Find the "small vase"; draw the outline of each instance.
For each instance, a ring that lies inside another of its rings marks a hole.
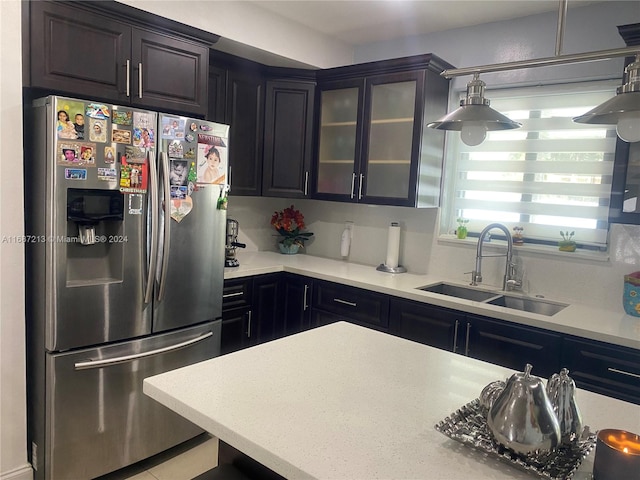
[[[288,254],[290,255],[297,254],[299,250],[299,245],[297,244],[292,244],[289,246],[285,245],[282,243],[278,243],[278,245],[279,249],[282,254]]]
[[[465,239],[467,236],[468,231],[466,226],[459,226],[456,231],[457,238],[460,239]]]

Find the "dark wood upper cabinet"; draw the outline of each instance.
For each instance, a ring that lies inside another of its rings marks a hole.
[[[609,213],[609,223],[640,224],[640,142],[629,143],[617,138]],[[618,26],[619,32],[628,46],[640,45],[640,24]],[[625,66],[634,61],[636,57],[626,57]]]
[[[295,198],[307,198],[310,193],[313,139],[313,112],[315,83],[289,80],[268,80],[266,84],[263,177],[262,196],[269,196]]]
[[[228,72],[226,93],[227,97],[226,123],[231,125],[229,142],[231,154],[230,159],[230,195],[237,195],[260,196],[262,181],[262,145],[264,101],[264,81],[260,71],[240,70],[232,69]]]
[[[426,128],[426,123],[447,113],[449,81],[439,75],[443,70],[452,66],[433,55],[426,54],[415,56],[323,70],[318,72],[317,117],[317,146],[315,158],[314,199],[416,207],[435,207],[439,205],[440,183],[444,143],[444,132]]]
[[[28,3],[28,62],[27,86],[51,92],[164,111],[204,116],[207,112],[207,89],[209,42],[218,38],[202,31],[205,38],[200,42],[190,36],[180,37],[180,29],[190,32],[195,29],[113,2],[62,2],[38,1]]]

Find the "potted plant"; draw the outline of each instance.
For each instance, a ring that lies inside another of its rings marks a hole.
[[[469,220],[461,217],[460,216],[457,220],[458,226],[456,230],[456,234],[458,239],[464,239],[466,238],[468,233],[467,226],[466,226],[469,222]]]
[[[573,230],[572,232],[566,231],[567,232],[560,231],[561,236],[562,240],[558,242],[559,250],[561,251],[574,252],[576,249],[576,242],[572,239],[575,233]]]
[[[513,245],[523,245],[524,243],[524,228],[520,226],[516,226],[514,227],[513,228],[513,232],[512,237]]]
[[[301,231],[305,228],[304,218],[303,214],[292,205],[281,211],[276,211],[271,218],[271,224],[282,238],[279,240],[278,245],[281,253],[286,254],[296,254],[300,247],[304,248],[304,243],[314,233]]]

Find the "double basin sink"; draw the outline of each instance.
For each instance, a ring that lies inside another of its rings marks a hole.
[[[569,305],[541,299],[504,294],[505,293],[466,287],[448,283],[443,282],[417,288],[420,290],[459,298],[508,308],[548,316],[552,316],[567,307]]]

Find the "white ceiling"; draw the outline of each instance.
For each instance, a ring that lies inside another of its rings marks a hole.
[[[548,12],[558,12],[560,4],[559,0],[319,0],[258,0],[249,2],[305,26],[311,29],[349,44],[356,45],[465,27]],[[569,9],[599,2],[583,0],[569,0],[567,4]]]

